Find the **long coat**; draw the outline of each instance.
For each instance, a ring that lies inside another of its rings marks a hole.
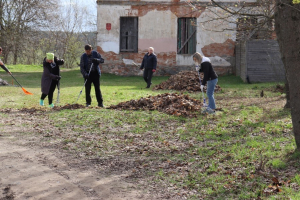
[[[56,81],[57,83],[57,80],[60,74],[60,70],[59,65],[64,65],[63,60],[58,60],[56,56],[54,59],[54,61],[56,65],[54,68],[52,68],[50,63],[46,62],[46,58],[44,58],[43,63],[43,73],[41,81],[41,89],[42,93],[48,95],[52,81]]]

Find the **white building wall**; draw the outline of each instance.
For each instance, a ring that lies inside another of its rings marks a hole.
[[[98,33],[97,38],[97,44],[104,50],[102,51],[108,52],[110,51],[115,53],[118,54],[120,53],[120,17],[123,16],[137,15],[137,11],[135,11],[131,10],[131,6],[111,5],[100,5],[102,6],[98,6],[97,21],[97,29]],[[106,27],[106,23],[111,23],[111,30],[107,30]]]
[[[115,65],[129,65],[133,61],[139,64],[143,55],[147,50],[147,48],[151,46],[155,48],[155,53],[161,56],[159,64],[163,66],[193,66],[192,55],[187,55],[177,54],[177,19],[181,16],[186,16],[183,12],[190,13],[189,9],[181,7],[176,11],[170,8],[171,4],[164,4],[167,6],[162,6],[161,2],[174,3],[174,0],[141,0],[138,2],[124,1],[126,5],[115,4],[111,3],[117,0],[112,0],[105,4],[101,4],[101,1],[99,0],[97,20],[98,26],[97,45],[102,53],[109,58],[109,60],[115,59],[112,63]],[[197,26],[196,39],[197,43],[196,47],[196,51],[203,54],[202,49],[213,44],[224,44],[227,40],[234,42],[236,38],[235,25],[223,20],[211,22],[212,14],[210,10],[206,9],[197,15]],[[126,53],[120,53],[120,17],[125,17],[134,16],[138,17],[138,53]],[[210,58],[214,66],[227,67],[231,65],[226,57],[215,56]],[[145,6],[145,11],[143,6],[131,6],[134,4],[140,4],[140,2],[151,2],[152,7]],[[221,15],[227,15],[220,9],[217,8],[213,11]],[[242,1],[236,0],[227,0],[221,2],[235,2],[239,3]],[[111,23],[111,30],[106,30],[106,23]],[[254,2],[257,0],[246,0],[246,2]],[[210,2],[210,0],[201,0],[201,2]],[[180,2],[186,2],[186,0],[180,0]],[[230,19],[234,21],[237,19]]]

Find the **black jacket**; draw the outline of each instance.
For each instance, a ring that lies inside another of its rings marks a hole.
[[[143,69],[143,68],[148,69],[155,69],[156,71],[157,62],[157,58],[155,54],[150,54],[149,56],[147,52],[144,56],[142,63],[140,68]]]
[[[80,64],[80,69],[83,76],[85,79],[85,76],[87,76],[90,70],[91,65],[92,63],[92,59],[95,58],[101,59],[102,58],[100,54],[96,51],[92,51],[92,54],[88,56],[86,53],[83,53],[81,57]],[[101,75],[101,71],[99,65],[95,66],[93,66],[93,69],[96,70],[100,77]]]
[[[199,72],[203,72],[204,73],[204,77],[202,83],[202,85],[205,85],[207,81],[217,79],[215,78],[219,78],[218,77],[213,68],[210,62],[204,62],[200,64],[202,65],[201,66]]]

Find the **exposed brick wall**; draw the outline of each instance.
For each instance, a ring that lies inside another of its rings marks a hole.
[[[145,53],[144,52],[134,53],[126,53],[116,54],[112,52],[104,52],[98,45],[97,50],[102,56],[106,62],[100,66],[103,73],[112,73],[112,74],[128,76],[141,75],[140,64],[142,60]],[[158,62],[157,71],[154,75],[161,76],[169,76],[177,73],[181,71],[191,70],[195,70],[195,65],[189,66],[176,66],[176,52],[170,52],[168,53],[158,53],[157,56]],[[223,67],[213,66],[218,75],[225,75],[232,72],[232,67]],[[123,62],[123,58],[132,60],[140,66],[137,66],[133,64],[126,64]]]
[[[124,53],[116,54],[113,52],[104,52],[101,47],[97,46],[97,50],[102,56],[106,62],[100,66],[103,73],[110,73],[118,75],[131,76],[136,75],[140,75],[141,71],[137,65],[131,64],[125,64],[122,59],[129,59],[131,60],[140,66],[145,53],[140,51],[137,53]],[[167,76],[175,74],[181,71],[191,70],[195,70],[194,65],[190,66],[176,66],[176,52],[169,52],[167,53],[158,53],[157,55],[158,63],[156,75],[161,76]],[[233,66],[227,67],[213,66],[218,75],[224,75],[233,73]]]
[[[235,43],[233,40],[229,39],[228,39],[223,43],[213,43],[209,45],[204,46],[201,50],[202,50],[203,54],[208,57],[221,56],[219,57],[234,56]]]
[[[142,75],[142,71],[137,66],[133,65],[127,65],[107,64],[103,64],[102,63],[101,68],[102,73],[109,73],[117,75],[128,76],[133,76]],[[179,72],[184,71],[193,71],[195,70],[195,66],[157,66],[157,70],[155,73],[156,76],[168,76],[176,74]],[[233,70],[233,67],[214,67],[214,69],[218,75],[219,76],[225,75],[232,74]]]

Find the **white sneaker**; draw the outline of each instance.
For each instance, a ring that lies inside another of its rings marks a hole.
[[[211,114],[215,114],[215,111],[210,108],[211,107],[206,107],[205,109],[200,112],[203,114],[207,114],[205,113]]]

